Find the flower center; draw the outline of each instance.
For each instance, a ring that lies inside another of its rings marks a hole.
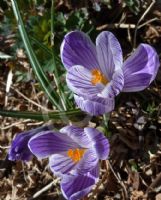
[[[101,70],[95,69],[93,69],[92,72],[92,76],[91,83],[94,85],[98,84],[96,83],[101,83],[105,85],[109,82],[106,78],[100,71]]]
[[[67,153],[68,157],[69,157],[75,162],[77,162],[81,160],[86,150],[87,149],[81,149],[77,148],[75,149],[69,149]]]

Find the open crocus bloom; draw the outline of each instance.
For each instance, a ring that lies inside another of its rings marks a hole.
[[[120,93],[121,91],[126,92],[132,92],[144,90],[155,79],[159,66],[159,58],[156,52],[150,45],[146,44],[140,44],[133,54],[123,63],[122,51],[119,43],[115,36],[111,32],[105,31],[99,34],[96,40],[96,47],[92,42],[88,36],[84,33],[79,31],[74,31],[67,34],[64,39],[61,46],[61,58],[64,65],[67,70],[67,74],[66,78],[69,88],[75,93],[74,97],[77,104],[82,110],[87,112],[93,115],[99,115],[108,112],[112,111],[114,107],[114,97]]]
[[[99,159],[104,160],[108,158],[109,152],[109,144],[107,139],[102,133],[97,130],[93,128],[84,128],[84,129],[73,126],[66,126],[58,132],[48,131],[44,131],[32,137],[29,141],[28,145],[32,153],[39,158],[49,157],[49,165],[52,171],[57,175],[61,177],[61,189],[64,197],[70,200],[75,200],[79,199],[85,195],[91,190],[93,185],[98,181],[99,171]]]
[[[14,161],[19,160],[28,161],[32,158],[33,154],[31,152],[28,147],[28,142],[32,136],[36,135],[37,134],[42,131],[45,131],[50,130],[51,127],[47,125],[38,128],[29,130],[16,135],[17,136],[13,139],[10,150],[9,151],[8,159]]]

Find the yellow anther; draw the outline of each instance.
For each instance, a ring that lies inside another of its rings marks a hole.
[[[69,149],[67,153],[68,157],[73,157],[73,150],[71,149]]]
[[[75,162],[77,162],[81,160],[85,152],[85,149],[80,149],[76,148],[78,149],[69,149],[67,153],[68,157],[69,157]]]
[[[94,85],[98,84],[96,83],[101,83],[105,85],[109,82],[106,78],[100,71],[101,70],[95,69],[93,69],[92,72],[92,76],[91,83]]]

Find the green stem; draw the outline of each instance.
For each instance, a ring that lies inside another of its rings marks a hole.
[[[108,136],[109,130],[108,131],[109,125],[109,114],[104,114],[103,117],[104,125],[106,133],[107,133],[106,136]]]
[[[54,75],[55,83],[57,87],[58,91],[61,101],[61,102],[63,106],[64,110],[67,110],[66,103],[66,99],[64,93],[61,88],[61,85],[59,79],[58,71],[57,66],[55,61],[54,46],[54,13],[55,15],[54,10],[54,0],[50,1],[52,2],[51,9],[51,40],[52,54],[54,69]]]

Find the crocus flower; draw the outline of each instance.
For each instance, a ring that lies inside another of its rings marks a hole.
[[[96,47],[92,42],[88,36],[84,33],[79,31],[74,31],[67,34],[64,39],[61,46],[61,58],[64,65],[67,71],[66,80],[69,88],[75,93],[74,97],[77,104],[82,110],[87,112],[93,115],[99,115],[108,112],[112,111],[114,107],[114,97],[120,93],[121,91],[126,92],[134,92],[143,90],[148,87],[151,82],[155,79],[159,66],[159,60],[158,56],[156,52],[150,45],[146,44],[140,44],[133,54],[123,62],[123,57],[121,47],[117,39],[111,32],[105,31],[99,34],[96,39]]]
[[[102,133],[97,130],[93,128],[80,128],[73,126],[66,126],[58,132],[50,131],[44,131],[34,136],[29,140],[28,145],[32,153],[39,158],[49,157],[49,164],[50,168],[54,174],[61,177],[61,187],[62,193],[66,199],[73,200],[77,200],[89,193],[93,186],[98,180],[99,172],[99,159],[103,160],[107,159],[109,152],[109,144],[107,139]]]
[[[42,131],[45,131],[50,130],[51,127],[49,126],[43,126],[41,127],[27,131],[21,133],[16,135],[17,136],[13,139],[10,150],[9,151],[8,159],[14,161],[19,160],[28,161],[32,158],[33,154],[31,152],[28,147],[28,142],[32,136],[36,135],[37,134]]]

